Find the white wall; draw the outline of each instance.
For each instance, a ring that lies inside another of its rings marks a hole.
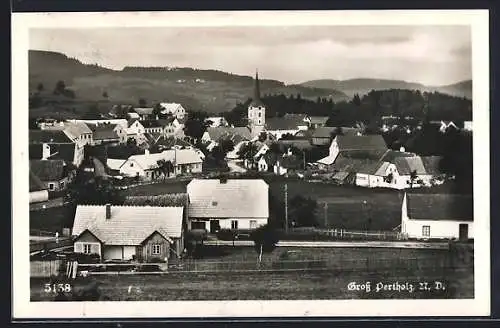
[[[255,221],[256,226],[251,228],[256,228],[260,226],[264,225],[267,223],[267,219],[263,219],[243,218],[236,218],[232,219],[224,219],[219,221],[219,222],[221,229],[231,229],[231,221],[236,220],[234,221],[238,221],[238,229],[251,229],[250,225],[250,221]]]
[[[461,222],[463,221],[440,220],[417,220],[407,219],[403,220],[401,229],[402,233],[407,234],[409,238],[440,238],[444,239],[451,238],[459,238],[459,228],[460,224],[467,224],[469,230],[468,232],[469,238],[474,238],[473,223],[469,221]],[[430,237],[424,237],[422,234],[422,226],[430,226]]]
[[[268,170],[268,165],[264,158],[262,157],[258,162],[258,171],[261,172],[267,172]]]
[[[137,173],[140,177],[145,175],[145,171],[141,168],[137,162],[133,160],[127,160],[120,168],[120,174],[127,176],[133,177],[137,176]]]
[[[338,156],[339,152],[338,144],[336,139],[334,139],[331,144],[329,148],[329,156],[336,158]]]
[[[127,259],[132,259],[132,256],[135,255],[136,255],[136,247],[134,246],[123,246],[123,251],[124,259],[129,260]]]
[[[134,246],[105,246],[104,249],[104,254],[103,256],[104,260],[121,259],[125,260],[129,260],[133,258],[131,257],[136,254],[136,247]]]
[[[47,201],[49,197],[48,195],[48,191],[46,190],[40,190],[42,191],[38,191],[30,192],[29,197],[29,204],[34,203]]]

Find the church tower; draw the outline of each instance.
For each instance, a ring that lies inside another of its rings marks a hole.
[[[248,107],[248,126],[251,131],[253,136],[257,136],[264,130],[265,124],[265,111],[266,109],[260,98],[260,88],[258,76],[258,72],[256,72],[254,90],[254,94],[251,102]]]

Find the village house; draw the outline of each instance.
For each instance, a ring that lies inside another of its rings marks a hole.
[[[29,164],[30,170],[44,185],[47,190],[53,192],[63,191],[66,190],[74,175],[74,170],[68,167],[64,160],[30,160]]]
[[[316,129],[321,127],[325,127],[327,122],[329,118],[328,116],[309,116],[308,119],[309,123],[309,127],[313,129]]]
[[[399,157],[394,160],[395,167],[397,172],[395,174],[394,188],[399,189],[425,187],[429,187],[439,183],[443,180],[442,173],[440,169],[440,162],[442,158],[439,156],[413,156],[411,157]]]
[[[285,154],[284,156],[278,157],[273,167],[273,172],[277,175],[284,175],[291,174],[304,168],[303,166],[303,162],[298,156],[294,155]]]
[[[452,121],[448,121],[442,120],[440,121],[430,121],[429,124],[437,127],[440,132],[442,133],[446,133],[449,129],[459,130],[459,129],[455,123]]]
[[[379,154],[381,157],[387,150],[387,146],[382,136],[380,135],[352,136],[350,135],[338,135],[333,139],[329,148],[329,155],[317,162],[320,167],[326,169],[334,163],[339,153],[350,153],[351,155],[355,155],[360,158],[371,156],[371,154]]]
[[[171,115],[176,118],[180,120],[184,120],[186,115],[186,111],[184,107],[181,104],[177,103],[167,103],[163,102],[159,104],[161,108],[161,114],[166,115]]]
[[[76,143],[79,147],[83,147],[86,145],[93,145],[93,135],[90,129],[85,123],[81,122],[62,121],[58,123],[51,126],[44,126],[40,128],[43,130],[59,130],[63,131],[72,142]]]
[[[45,184],[30,170],[29,173],[29,203],[37,203],[47,201],[49,198],[49,196],[47,188]]]
[[[401,233],[406,237],[412,239],[421,239],[425,240],[434,239],[451,239],[468,240],[474,238],[473,209],[473,199],[472,195],[434,194],[421,194],[405,193],[402,204],[401,217]]]
[[[151,153],[147,150],[142,154],[130,156],[126,161],[122,163],[119,169],[120,174],[129,177],[139,177],[148,180],[154,180],[164,176],[164,173],[159,165],[159,161],[171,162],[172,166],[172,172],[169,172],[168,176],[173,175],[197,173],[201,173],[203,161],[198,152],[193,149],[175,149],[165,150],[160,153]],[[115,163],[111,161],[108,165],[112,165],[116,167],[118,161]]]
[[[353,136],[361,136],[361,132],[357,128],[347,127],[320,127],[315,129],[312,133],[311,137],[311,141],[312,145],[319,146],[329,145],[338,132],[340,135]]]
[[[63,160],[67,163],[71,164],[78,168],[82,164],[84,157],[84,147],[79,147],[73,143],[34,143],[29,145],[29,160]]]
[[[120,137],[115,130],[115,128],[122,131],[121,127],[117,125],[106,124],[104,125],[89,125],[90,129],[92,130],[93,134],[94,145],[109,144],[113,144],[122,143],[126,141],[126,134],[122,134]]]
[[[187,193],[189,197],[189,207],[188,211],[189,223],[188,225],[189,229],[204,229],[211,233],[215,233],[222,229],[228,229],[236,231],[241,230],[251,230],[263,225],[267,224],[269,216],[269,187],[266,182],[260,179],[193,179],[187,186]]]
[[[306,117],[298,114],[294,116],[274,117],[268,118],[265,127],[265,131],[270,134],[276,139],[278,140],[282,138],[286,135],[295,136],[298,132],[303,130],[307,130],[307,123],[302,120]]]
[[[397,170],[395,165],[391,163],[382,161],[371,161],[367,163],[356,169],[355,184],[358,186],[372,188],[380,187],[384,187],[395,188],[396,180]]]
[[[472,132],[472,121],[464,121],[464,125],[463,130],[467,131]]]
[[[221,116],[219,117],[209,117],[205,119],[205,122],[210,125],[207,126],[214,128],[219,127],[225,127],[229,126],[229,124],[225,118]]]
[[[140,120],[144,120],[155,119],[154,115],[153,114],[154,109],[151,107],[144,107],[146,108],[138,107],[140,108],[135,108],[133,109],[134,111],[138,115]]]
[[[77,205],[72,233],[74,240],[74,253],[98,254],[102,260],[129,260],[141,262],[159,262],[168,261],[172,253],[178,256],[183,250],[184,245],[183,234],[183,220],[185,207],[131,206],[115,206],[109,204],[96,206],[88,205]]]
[[[257,163],[257,168],[259,172],[274,172],[274,168],[276,163],[279,156],[276,153],[272,152],[267,152],[261,156],[260,157]]]

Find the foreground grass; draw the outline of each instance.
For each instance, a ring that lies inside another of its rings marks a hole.
[[[77,293],[90,284],[96,284],[101,300],[124,301],[218,300],[308,300],[331,299],[365,299],[388,298],[408,299],[431,298],[473,298],[473,285],[470,272],[455,272],[445,280],[441,272],[356,272],[348,273],[337,271],[310,271],[312,272],[250,273],[211,273],[207,274],[193,273],[178,273],[159,276],[105,276],[89,278],[73,282],[73,292]],[[372,291],[368,293],[364,291],[349,290],[348,286],[350,282],[365,283],[370,281],[373,288],[378,282],[389,283],[410,283],[417,289],[413,292],[403,291]],[[44,293],[43,288],[44,281],[39,279],[31,279],[31,301],[47,301],[55,299],[50,293]],[[426,291],[418,290],[419,282],[425,282],[432,284],[436,281],[442,282],[446,287],[445,291]]]

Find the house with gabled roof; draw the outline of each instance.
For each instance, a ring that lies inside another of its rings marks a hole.
[[[366,135],[362,136],[354,135],[356,136],[348,135],[336,135],[329,148],[329,154],[317,162],[322,168],[327,168],[333,164],[340,153],[349,154],[350,157],[355,156],[359,158],[370,158],[375,154],[379,156],[383,155],[387,150],[387,146],[384,139],[381,135]]]
[[[80,147],[84,147],[86,145],[93,145],[93,137],[92,130],[88,127],[86,123],[78,121],[64,121],[52,126],[47,126],[42,129],[47,130],[59,130],[63,131],[70,140],[75,143]]]
[[[139,119],[144,120],[153,119],[153,111],[154,111],[153,107],[137,107],[139,108],[134,108],[133,111],[138,114],[139,118]]]
[[[188,229],[205,229],[211,233],[215,233],[222,229],[230,229],[235,231],[242,230],[251,230],[263,225],[267,224],[269,216],[269,186],[263,179],[193,179],[187,186],[187,192],[189,199],[188,217],[189,217]]]
[[[329,118],[328,116],[310,116],[308,117],[309,121],[309,127],[313,129],[314,129],[326,126],[326,124]]]
[[[43,184],[47,190],[52,192],[61,191],[67,189],[68,185],[71,181],[73,176],[73,170],[70,169],[64,160],[30,160],[30,170]]]
[[[276,153],[269,151],[260,156],[260,157],[257,163],[257,168],[259,172],[274,172],[274,167],[279,157]]]
[[[184,107],[181,104],[177,103],[169,103],[163,102],[159,104],[161,108],[161,113],[164,115],[171,115],[181,120],[183,120],[186,116],[186,111]]]
[[[472,195],[444,194],[423,194],[405,193],[402,204],[401,211],[401,233],[408,238],[413,239],[421,239],[425,240],[434,239],[457,239],[465,241],[474,238],[474,222],[473,199]]]
[[[84,158],[84,148],[80,147],[73,143],[44,143],[40,144],[29,144],[29,160],[62,160],[69,164],[79,167],[82,163]]]
[[[307,122],[303,121],[305,115],[302,116],[295,113],[292,117],[291,114],[288,114],[283,117],[272,117],[266,119],[265,131],[270,134],[276,139],[281,139],[283,136],[288,135],[295,136],[299,131],[303,130],[307,130]]]
[[[30,170],[29,173],[29,203],[35,203],[47,201],[49,198],[49,196],[47,188],[45,184]]]
[[[184,226],[183,221],[185,208],[181,206],[177,207],[149,206],[116,206],[109,204],[105,205],[77,205],[72,233],[74,240],[74,249],[75,253],[98,254],[102,260],[134,260],[140,262],[168,261],[171,255],[180,256],[184,248]]]
[[[440,183],[443,179],[443,174],[440,168],[441,156],[413,156],[411,157],[399,157],[394,160],[394,163],[397,171],[396,182],[397,189],[401,189],[423,187],[428,187]]]
[[[124,133],[120,136],[117,132],[117,130],[122,132],[122,128],[118,125],[112,124],[98,124],[94,125],[89,125],[89,126],[93,133],[93,139],[95,145],[115,143],[122,143],[126,141],[126,134]]]

